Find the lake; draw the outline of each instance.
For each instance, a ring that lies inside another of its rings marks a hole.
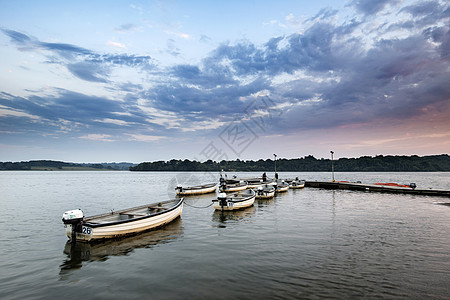
[[[68,243],[61,217],[64,211],[81,208],[87,216],[174,198],[176,184],[192,185],[217,181],[219,173],[72,171],[1,171],[0,176],[1,209],[0,214],[0,299],[150,299],[184,299],[188,298],[221,299],[269,299],[416,298],[448,299],[450,292],[450,206],[443,205],[449,198],[307,188],[289,191],[270,200],[256,200],[253,207],[238,212],[216,213],[210,205],[215,194],[187,197],[181,218],[161,229],[131,237],[93,245],[78,243],[74,248]],[[438,173],[335,173],[336,180],[361,181],[365,183],[383,182],[416,183],[419,188],[450,189],[450,172]],[[308,180],[331,180],[330,173],[280,173],[280,178],[297,177]],[[261,176],[261,173],[228,173],[244,177]]]

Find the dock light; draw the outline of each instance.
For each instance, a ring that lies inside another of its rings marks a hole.
[[[331,155],[331,159],[332,175],[332,182],[335,182],[334,173],[334,165],[333,156],[334,152],[332,151],[330,151]]]
[[[277,178],[277,174],[276,163],[277,155],[276,154],[272,154],[274,155],[275,169],[275,175]]]

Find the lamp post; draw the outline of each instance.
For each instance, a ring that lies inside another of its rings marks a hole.
[[[276,162],[277,156],[276,154],[272,154],[274,155],[275,169],[275,178],[277,181],[278,177],[276,166]]]
[[[331,155],[331,159],[332,175],[332,182],[335,182],[334,173],[334,165],[333,156],[334,152],[332,151],[330,151]]]

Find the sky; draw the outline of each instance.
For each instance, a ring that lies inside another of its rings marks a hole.
[[[0,161],[23,161],[45,159],[73,162],[138,162],[176,159],[205,160],[251,160],[279,158],[297,158],[310,155],[320,158],[330,158],[330,151],[334,151],[334,158],[385,155],[425,155],[448,154],[450,147],[450,10],[448,1],[357,0],[339,1],[234,1],[0,1]]]

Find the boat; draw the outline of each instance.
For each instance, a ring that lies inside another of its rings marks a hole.
[[[182,196],[195,195],[206,194],[215,192],[218,184],[216,183],[210,183],[210,184],[188,187],[184,187],[181,185],[177,185],[176,189],[175,187],[176,193],[178,195],[184,195]]]
[[[226,194],[227,193],[220,193],[217,199],[212,200],[215,210],[227,211],[243,209],[252,206],[254,203],[256,194],[254,190],[249,189],[243,191]]]
[[[101,242],[91,243],[72,243],[69,241],[66,242],[63,253],[67,255],[66,258],[60,266],[62,274],[72,269],[79,269],[84,261],[104,261],[113,256],[122,256],[127,255],[137,249],[142,248],[152,248],[173,242],[183,236],[183,228],[181,218],[178,218],[158,230],[147,231],[141,234],[128,236],[118,239],[108,239]]]
[[[247,189],[248,188],[257,188],[266,184],[268,184],[272,182],[272,179],[266,178],[266,180],[263,180],[263,177],[257,177],[253,178],[247,178],[242,180],[247,181],[248,185]]]
[[[294,189],[300,189],[304,188],[305,184],[305,180],[294,180],[289,183],[289,188]]]
[[[230,192],[235,192],[244,190],[248,188],[248,184],[247,181],[236,179],[226,179],[222,177],[220,179],[219,191],[227,193]]]
[[[289,188],[289,184],[283,180],[281,181],[275,181],[273,184],[274,188],[275,186],[275,191],[276,193],[287,192]]]
[[[67,237],[72,241],[91,242],[135,234],[159,227],[169,223],[181,215],[183,207],[184,198],[180,198],[136,207],[88,217],[84,217],[82,210],[78,209],[64,212],[62,220],[65,226]]]
[[[269,199],[274,197],[275,193],[275,187],[272,185],[266,184],[262,186],[261,186],[256,189],[256,198],[259,199]]]

